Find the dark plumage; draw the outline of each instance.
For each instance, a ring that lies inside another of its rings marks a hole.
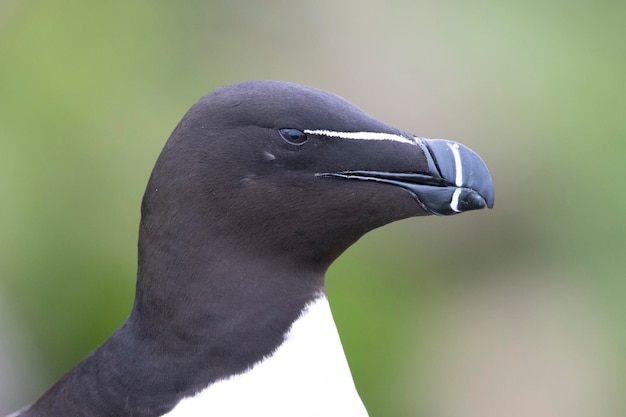
[[[70,371],[20,416],[159,416],[171,410],[183,397],[190,396],[216,381],[240,373],[274,352],[306,305],[324,293],[324,274],[329,265],[347,248],[368,231],[398,219],[429,214],[449,214],[493,205],[493,190],[487,168],[473,151],[451,142],[422,140],[375,120],[342,99],[325,92],[293,84],[270,81],[254,81],[220,88],[204,96],[190,109],[173,132],[156,163],[145,193],[141,210],[136,297],[130,317],[112,337]]]

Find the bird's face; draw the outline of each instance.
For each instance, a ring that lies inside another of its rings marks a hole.
[[[219,89],[205,96],[189,111],[171,137],[154,172],[185,171],[186,175],[153,174],[152,182],[159,182],[161,189],[168,188],[180,193],[180,203],[212,219],[212,226],[226,230],[239,229],[242,237],[253,231],[267,235],[267,245],[278,245],[289,251],[290,245],[309,245],[316,261],[327,256],[333,259],[367,231],[402,218],[431,214],[446,215],[493,205],[493,188],[487,168],[476,154],[464,146],[450,141],[421,139],[373,119],[343,99],[325,92],[292,84],[261,81],[240,84]],[[184,183],[168,184],[167,178],[187,178]],[[336,248],[328,247],[329,242],[335,242]]]

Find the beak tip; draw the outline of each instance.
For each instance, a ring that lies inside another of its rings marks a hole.
[[[432,161],[437,170],[435,173],[447,180],[453,186],[448,188],[451,196],[451,201],[444,198],[436,200],[436,204],[429,208],[434,212],[440,214],[455,214],[473,210],[494,208],[494,189],[491,176],[485,163],[476,152],[458,142],[442,139],[430,139],[420,138],[426,147],[429,154],[427,158]]]
[[[495,200],[494,195],[493,185],[489,176],[489,184],[477,193],[482,201],[482,208],[493,209]]]
[[[449,214],[456,214],[474,210],[489,209],[493,208],[494,203],[493,194],[492,192],[488,193],[483,193],[475,190],[465,189],[456,189],[460,190],[458,200],[453,199],[450,205],[452,212],[449,212]],[[448,214],[447,210],[442,210],[442,214]]]

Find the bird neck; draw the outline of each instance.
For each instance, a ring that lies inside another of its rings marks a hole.
[[[318,267],[280,251],[269,250],[265,245],[259,245],[259,235],[243,239],[241,234],[227,234],[205,217],[190,223],[176,223],[176,217],[144,212],[140,229],[138,274],[135,304],[125,327],[132,330],[125,333],[136,340],[125,349],[129,362],[122,367],[142,365],[141,373],[154,376],[158,371],[168,375],[167,385],[187,398],[234,375],[243,375],[285,346],[308,347],[308,358],[318,365],[313,367],[332,379],[336,371],[324,366],[327,356],[332,359],[327,363],[339,363],[342,357],[344,371],[350,387],[354,388],[325,296],[324,277],[326,266]],[[321,318],[305,320],[305,330],[297,330],[302,326],[292,327],[314,301],[323,300],[313,311],[323,311],[310,316]],[[298,360],[288,352],[282,361],[284,370],[295,369]],[[320,326],[313,340],[301,337],[317,322]],[[316,348],[327,353],[317,356],[310,352]],[[254,377],[260,390],[263,378]],[[293,380],[294,375],[285,375],[285,381]],[[285,343],[291,340],[308,342]],[[320,375],[313,378],[320,383]]]
[[[355,388],[351,375],[326,297],[322,295],[307,305],[284,337],[284,342],[271,354],[244,372],[219,381],[182,400],[165,417],[198,417],[207,415],[234,416],[252,415],[261,416],[368,416]]]
[[[324,270],[317,270],[296,263],[289,259],[269,255],[246,246],[246,242],[231,242],[208,230],[170,230],[159,233],[140,233],[138,272],[135,302],[133,313],[144,321],[151,321],[153,325],[181,334],[187,332],[197,337],[203,335],[215,337],[215,325],[222,321],[231,325],[255,325],[257,320],[247,321],[259,314],[281,321],[285,320],[278,330],[285,331],[301,312],[305,305],[324,292]]]
[[[308,304],[324,294],[324,272],[302,267],[284,259],[268,257],[246,247],[245,243],[229,242],[209,229],[155,228],[149,218],[142,221],[139,245],[139,261],[137,287],[134,306],[129,321],[145,345],[159,345],[159,356],[166,360],[185,357],[187,364],[192,364],[191,374],[197,374],[197,382],[193,382],[194,389],[202,388],[208,382],[215,381],[242,372],[272,353],[283,343],[286,334]],[[174,361],[170,366],[172,374],[178,372]]]

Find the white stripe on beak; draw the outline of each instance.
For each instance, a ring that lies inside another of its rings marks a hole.
[[[463,183],[463,179],[462,164],[461,158],[459,150],[459,144],[455,142],[447,142],[453,154],[455,162],[455,169],[456,173],[455,178],[455,184],[457,187],[461,187]]]
[[[461,195],[462,189],[458,188],[454,191],[450,205],[451,208],[454,212],[459,213],[462,211],[458,208],[460,193]]]

